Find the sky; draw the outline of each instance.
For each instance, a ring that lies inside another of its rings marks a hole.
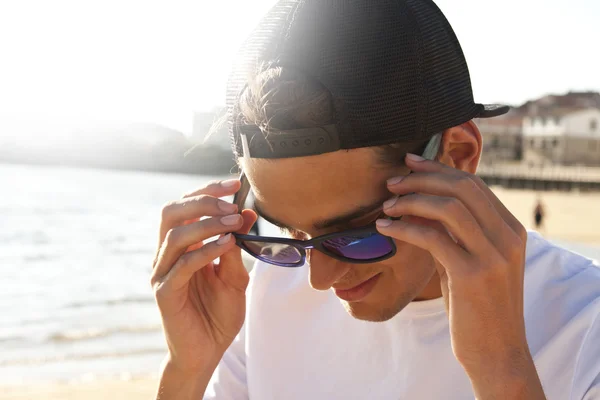
[[[223,104],[227,73],[236,50],[245,36],[275,1],[271,0],[161,0],[75,0],[0,0],[0,120],[18,117],[28,121],[53,119],[74,121],[90,119],[101,119],[152,122],[190,133],[192,128],[192,112]],[[600,1],[594,0],[436,0],[438,5],[446,15],[460,40],[469,66],[476,101],[516,104],[550,93],[562,93],[572,90],[600,90]]]

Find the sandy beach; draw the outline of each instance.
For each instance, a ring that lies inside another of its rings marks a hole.
[[[72,384],[56,384],[22,387],[8,387],[0,388],[0,399],[23,400],[108,400],[143,400],[154,399],[156,395],[157,382],[155,379],[145,378],[147,379],[123,380],[102,380],[88,383]]]
[[[536,200],[539,195],[545,205],[547,216],[543,233],[549,238],[567,242],[588,244],[594,246],[600,246],[600,194],[551,192],[539,193],[528,191],[509,190],[501,188],[493,188],[494,191],[515,216],[520,219],[527,228],[533,228],[533,211]],[[38,384],[23,386],[0,387],[0,399],[91,400],[109,399],[114,400],[133,400],[154,398],[156,392],[157,382],[155,378],[149,378],[124,380],[116,378],[112,380],[102,380],[74,383]],[[119,361],[115,359],[115,370],[119,369]],[[122,371],[124,375],[131,371]]]
[[[540,192],[517,190],[510,190],[498,187],[492,187],[493,191],[506,206],[521,222],[527,229],[534,229],[534,223],[533,212],[537,197],[541,199],[545,207],[546,215],[542,232],[547,238],[576,243],[584,243],[600,247],[600,193],[554,192]]]

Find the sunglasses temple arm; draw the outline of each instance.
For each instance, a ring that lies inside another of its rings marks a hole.
[[[238,206],[238,210],[242,210],[246,202],[250,189],[250,185],[248,180],[243,172],[240,175],[239,179],[241,183],[241,188],[234,194],[233,203]]]

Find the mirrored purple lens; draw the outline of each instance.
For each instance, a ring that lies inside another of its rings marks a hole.
[[[292,265],[296,264],[302,261],[302,255],[297,248],[285,244],[249,241],[244,241],[243,243],[247,250],[251,252],[254,255],[259,256],[266,260],[279,264]]]
[[[349,259],[360,260],[367,260],[380,258],[394,251],[392,245],[388,238],[378,233],[369,233],[361,236],[343,236],[327,240],[322,243],[323,247],[335,254]]]

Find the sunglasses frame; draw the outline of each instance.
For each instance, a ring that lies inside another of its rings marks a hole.
[[[259,236],[238,234],[234,234],[236,240],[236,244],[250,255],[267,263],[283,267],[299,267],[305,264],[307,255],[306,250],[316,249],[332,258],[342,261],[358,264],[364,264],[382,261],[395,255],[396,251],[396,247],[393,239],[378,232],[374,223],[367,226],[323,235],[307,240]],[[391,252],[379,257],[363,260],[344,257],[335,253],[323,246],[323,242],[336,238],[375,233],[388,241],[391,247]],[[288,263],[279,263],[261,256],[254,253],[245,245],[245,241],[261,243],[265,243],[284,244],[295,248],[301,254],[301,260],[294,264]]]
[[[237,245],[251,256],[269,264],[285,267],[299,267],[305,264],[306,260],[306,250],[313,249],[318,250],[335,259],[356,264],[365,264],[378,262],[389,258],[395,255],[397,250],[395,243],[393,239],[378,232],[374,222],[364,227],[347,230],[319,236],[308,240],[301,240],[286,238],[249,235],[233,233]],[[392,247],[390,253],[377,258],[365,260],[359,260],[343,257],[331,252],[321,245],[325,241],[337,237],[349,236],[367,233],[376,233],[387,239],[390,243]],[[278,263],[253,253],[244,245],[244,241],[276,243],[290,245],[299,251],[301,255],[301,260],[297,263],[293,264],[283,263]],[[251,188],[250,183],[242,171],[239,178],[241,182],[241,188],[234,194],[233,203],[237,205],[239,210],[243,209],[248,195]],[[430,138],[422,154],[423,159],[434,160],[439,152],[442,137],[442,133],[438,133]],[[387,217],[396,221],[402,217],[395,218]]]

